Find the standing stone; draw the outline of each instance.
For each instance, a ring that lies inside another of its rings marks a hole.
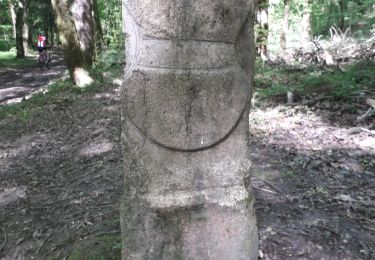
[[[121,211],[121,218],[123,245],[123,259],[257,259],[258,249],[257,231],[249,180],[248,111],[254,61],[253,24],[254,0],[123,0],[126,41],[126,65],[124,86],[122,94],[122,138],[124,157],[125,188]]]

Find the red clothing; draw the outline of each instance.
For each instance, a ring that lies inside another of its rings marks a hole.
[[[46,47],[46,44],[47,40],[46,36],[38,36],[38,44],[37,42],[38,47],[42,47],[42,48]]]

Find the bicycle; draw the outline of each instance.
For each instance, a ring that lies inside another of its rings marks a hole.
[[[46,51],[41,51],[43,52],[40,52],[38,59],[38,63],[39,67],[43,72],[44,68],[49,69],[52,67],[50,66],[51,58],[50,53],[46,53]]]

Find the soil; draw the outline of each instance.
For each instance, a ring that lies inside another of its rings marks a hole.
[[[250,127],[253,167],[253,185],[256,198],[256,208],[259,227],[261,249],[264,259],[375,259],[375,140],[374,121],[358,122],[356,118],[367,111],[358,108],[358,104],[332,102],[328,107],[329,102],[325,101],[312,107],[299,106],[293,107],[282,105],[273,106],[269,105],[253,110],[250,114]]]
[[[46,88],[47,84],[62,76],[66,70],[63,60],[62,55],[60,51],[51,51],[50,54],[51,60],[50,65],[51,63],[50,69],[42,71],[37,64],[37,57],[32,57],[28,59],[35,59],[35,66],[26,66],[21,68],[17,67],[0,68],[0,105],[5,104],[19,102],[23,99],[28,98],[33,93],[42,91]]]
[[[119,203],[122,192],[122,159],[120,142],[119,86],[108,84],[96,92],[80,95],[64,94],[34,110],[30,119],[26,123],[12,116],[0,121],[0,259],[7,259],[80,259],[100,259],[77,252],[82,246],[93,250],[110,241],[104,259],[119,259],[119,242],[101,238],[119,236]],[[266,103],[250,112],[250,144],[252,152],[252,182],[256,200],[255,204],[259,228],[261,259],[375,259],[375,138],[374,123],[371,118],[360,122],[355,119],[368,110],[361,104],[323,101],[309,107],[304,106]],[[18,75],[7,72],[0,75],[1,85],[40,88],[41,73],[34,71],[27,81],[22,81],[23,75],[28,75],[31,69],[17,69]],[[58,72],[63,73],[63,66]]]

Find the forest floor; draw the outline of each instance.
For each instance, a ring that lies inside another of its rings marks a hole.
[[[43,91],[49,83],[57,79],[62,76],[65,70],[65,67],[61,53],[56,51],[51,53],[52,64],[51,69],[42,71],[36,66],[37,62],[37,57],[28,57],[24,62],[25,65],[21,67],[7,64],[0,64],[0,104],[5,104],[18,102],[25,98],[27,98],[33,93]]]
[[[120,144],[119,84],[104,84],[96,90],[77,94],[65,90],[33,106],[32,99],[21,102],[24,113],[1,114],[0,129],[0,259],[8,260],[21,259],[120,259],[120,249],[119,204],[122,192],[122,158]],[[249,120],[253,179],[262,259],[375,259],[375,123],[373,118],[359,122],[355,119],[367,111],[361,103],[321,101],[311,106],[289,105],[269,100],[251,111]],[[35,67],[35,76],[30,76],[23,87],[40,80],[40,74]],[[0,72],[0,85],[13,85],[6,79],[15,79]],[[19,78],[31,70],[18,68]]]

